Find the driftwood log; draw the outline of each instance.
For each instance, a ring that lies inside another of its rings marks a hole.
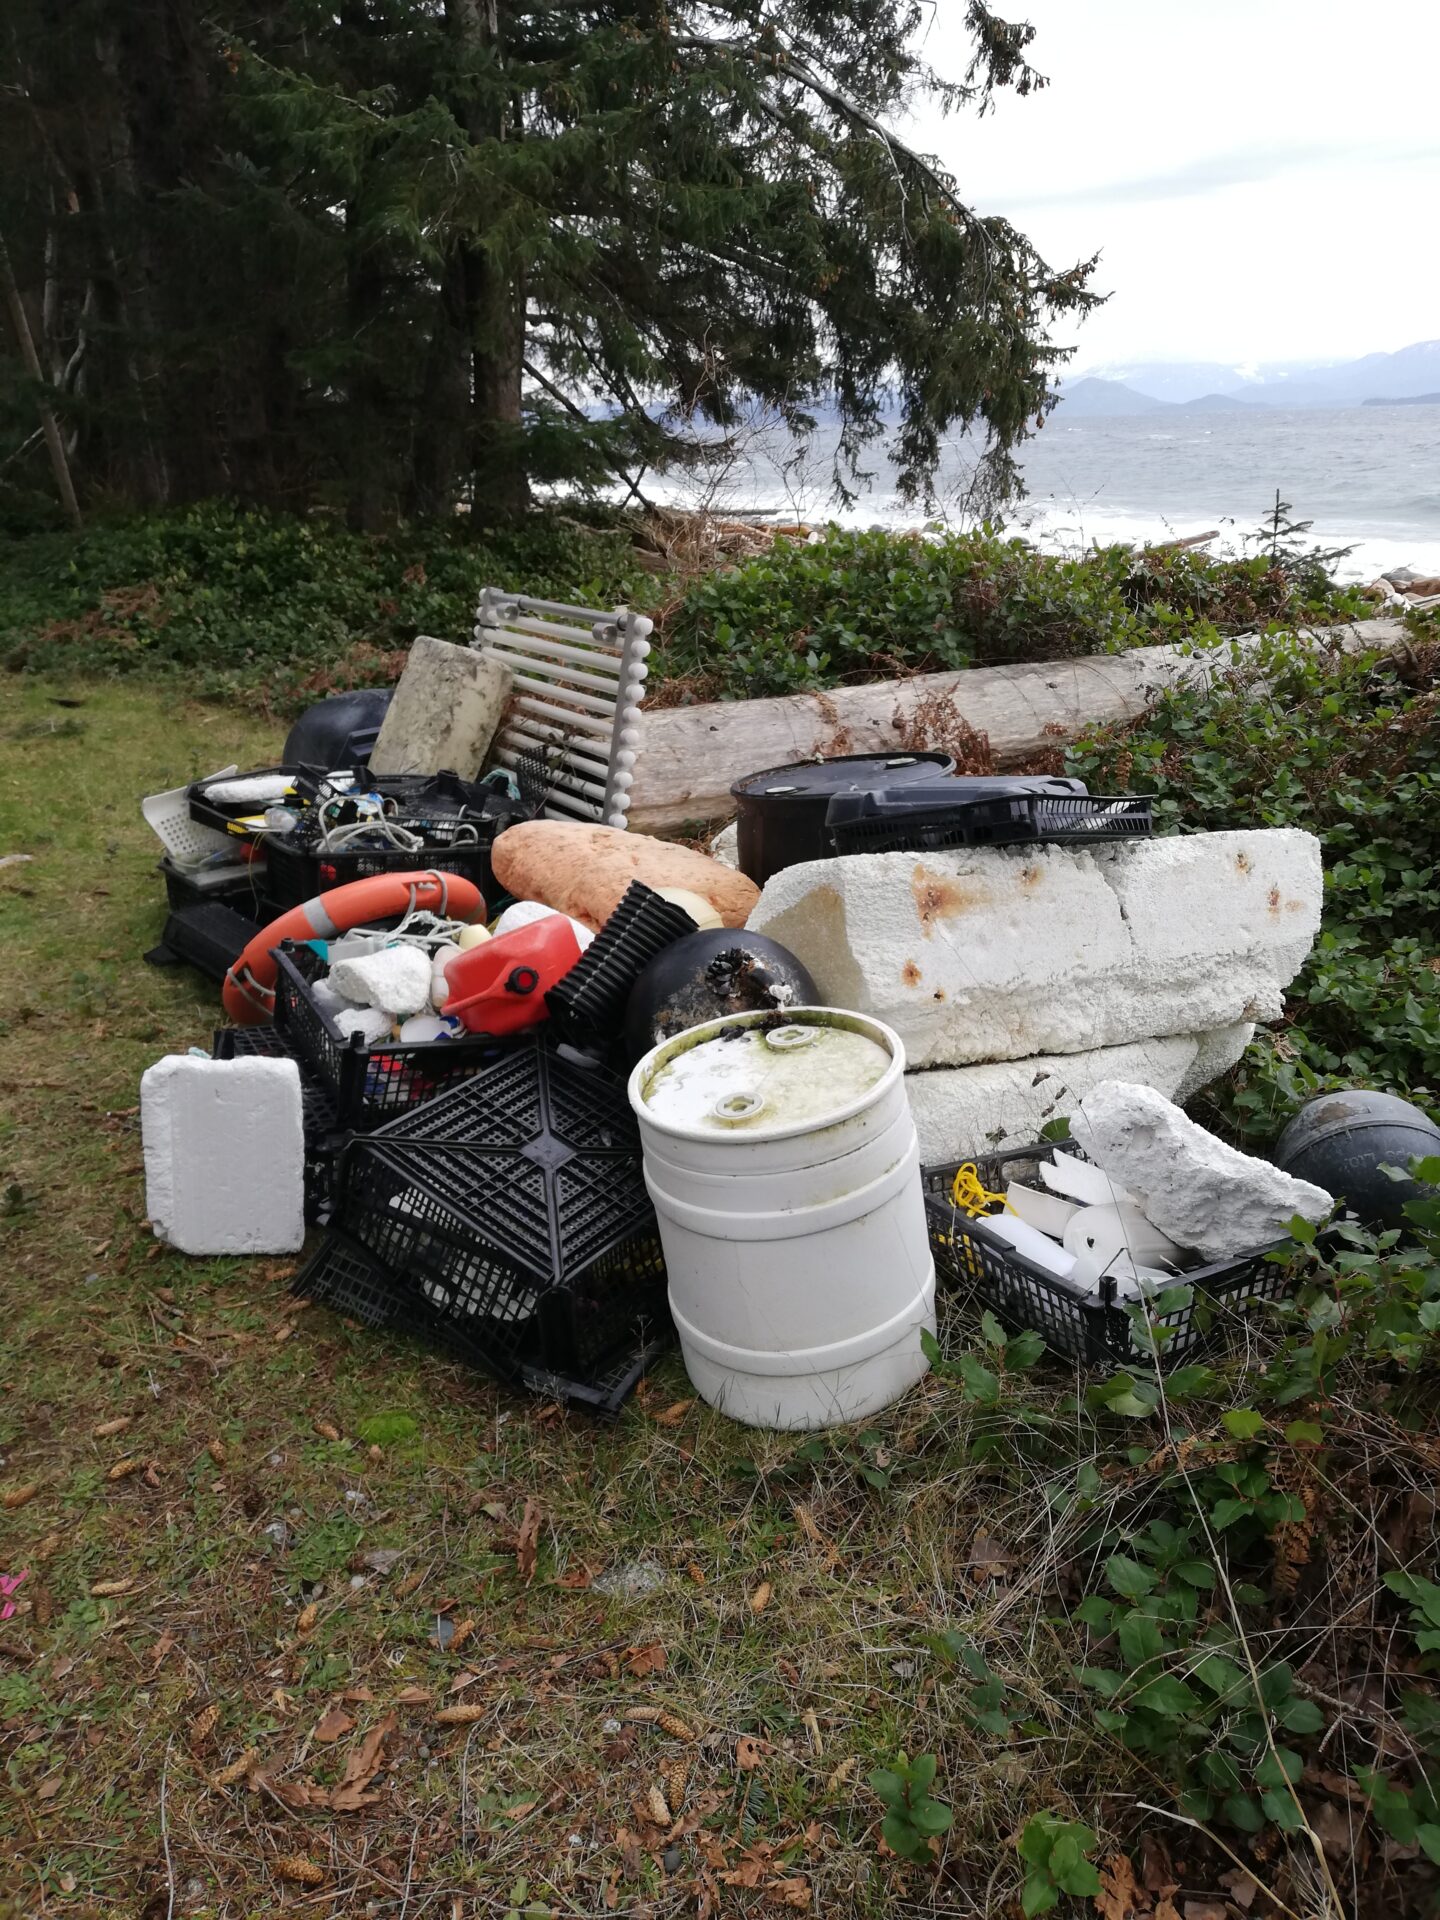
[[[997,767],[1012,766],[1047,748],[1063,744],[1093,727],[1137,718],[1170,686],[1226,670],[1264,644],[1257,636],[1243,636],[1202,655],[1171,645],[1053,662],[970,669],[799,695],[644,711],[629,823],[642,832],[670,831],[688,822],[711,822],[734,814],[731,783],[752,772],[822,755],[914,750],[925,744],[919,736],[938,715],[950,723],[942,731],[984,735]],[[1399,646],[1407,635],[1399,619],[1375,619],[1305,635],[1307,639],[1352,651]]]

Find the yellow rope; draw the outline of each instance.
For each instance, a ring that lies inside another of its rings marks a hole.
[[[952,1201],[956,1208],[972,1217],[981,1215],[992,1207],[1006,1208],[1007,1204],[1004,1194],[986,1189],[980,1180],[976,1164],[972,1162],[961,1165],[956,1172],[951,1189]]]

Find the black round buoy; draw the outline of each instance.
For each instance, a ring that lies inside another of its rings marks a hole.
[[[712,929],[681,936],[650,960],[631,991],[625,1017],[625,1046],[632,1061],[661,1041],[726,1014],[818,1004],[818,992],[810,974],[789,950],[766,936],[741,929]]]
[[[1274,1155],[1275,1164],[1288,1173],[1322,1187],[1365,1224],[1379,1228],[1406,1226],[1406,1203],[1430,1190],[1409,1178],[1398,1182],[1380,1170],[1385,1165],[1407,1170],[1412,1160],[1440,1154],[1440,1129],[1421,1108],[1392,1094],[1357,1089],[1319,1095],[1306,1103],[1283,1130]]]

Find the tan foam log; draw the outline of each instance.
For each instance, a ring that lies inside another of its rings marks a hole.
[[[1135,719],[1166,690],[1185,681],[1225,671],[1264,645],[1258,636],[1243,636],[1202,655],[1171,645],[1063,661],[967,669],[809,694],[644,711],[630,814],[631,827],[652,833],[733,814],[730,784],[748,773],[822,754],[903,751],[906,719],[937,698],[949,698],[965,723],[988,738],[998,766],[1005,767],[1079,736],[1091,727]],[[1402,645],[1407,631],[1399,619],[1373,619],[1302,636],[1353,651]]]

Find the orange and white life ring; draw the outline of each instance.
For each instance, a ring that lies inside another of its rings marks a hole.
[[[431,870],[390,873],[360,879],[318,895],[284,913],[258,932],[228,971],[222,991],[226,1014],[238,1025],[260,1024],[273,1017],[277,971],[273,950],[286,940],[332,939],[353,928],[418,909],[469,922],[483,917],[486,905],[478,888],[466,877]]]

